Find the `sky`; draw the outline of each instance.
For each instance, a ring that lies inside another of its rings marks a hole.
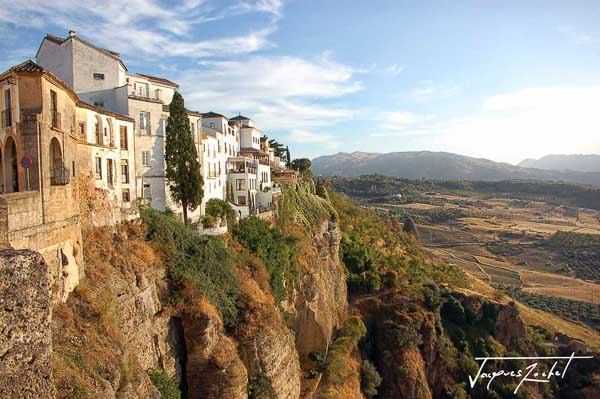
[[[129,71],[166,77],[179,83],[187,108],[203,112],[214,111],[230,116],[241,114],[253,118],[261,131],[289,146],[293,157],[314,157],[340,152],[445,151],[512,163],[549,154],[600,153],[600,1],[468,0],[423,1],[385,0],[190,0],[163,2],[152,0],[65,0],[0,0],[0,70],[33,58],[45,33],[66,36],[69,30],[98,45],[121,53]]]

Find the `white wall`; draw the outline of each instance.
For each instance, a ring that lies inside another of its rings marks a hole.
[[[49,40],[43,40],[36,59],[37,63],[54,74],[73,88],[73,48],[71,40],[67,41],[60,45]]]

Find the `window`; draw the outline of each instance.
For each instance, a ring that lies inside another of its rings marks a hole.
[[[80,122],[79,125],[79,134],[81,138],[85,138],[86,136],[86,126],[84,122]]]
[[[107,182],[109,187],[113,189],[114,183],[114,161],[111,159],[107,159]]]
[[[130,190],[128,189],[123,189],[122,192],[122,201],[125,202],[130,202]]]
[[[195,139],[195,125],[192,121],[190,124],[192,137]]]
[[[243,190],[244,188],[244,179],[236,179],[236,190]]]
[[[99,119],[97,117],[95,124],[95,143],[99,145],[102,143],[102,140],[100,132],[101,128]]]
[[[102,179],[102,160],[100,157],[96,157],[95,160],[95,171],[96,179]]]
[[[143,134],[150,135],[150,114],[149,112],[141,111],[139,117],[139,124],[140,134]]]
[[[1,127],[4,128],[11,126],[12,126],[12,106],[11,93],[10,89],[6,89],[4,92],[4,102],[5,104],[4,109],[2,112],[2,116]]]
[[[94,100],[94,105],[95,107],[104,108],[104,101],[102,100]]]
[[[76,174],[75,169],[75,161],[72,161],[72,175],[74,178]]]
[[[142,151],[142,165],[148,167],[150,166],[150,152],[148,151]]]
[[[127,126],[120,126],[120,146],[122,150],[128,150],[128,135]]]
[[[93,78],[94,80],[98,80],[103,81],[105,79],[105,75],[102,73],[93,73]]]
[[[51,114],[51,124],[52,128],[61,129],[61,116],[59,112],[58,113],[57,93],[51,90],[51,104],[50,108]]]
[[[129,182],[129,170],[128,161],[126,160],[121,160],[121,182],[124,184],[128,184]]]
[[[211,122],[210,124],[210,128],[213,129],[215,128],[215,123]]]
[[[156,89],[155,92],[155,100],[161,101],[162,99],[161,89]]]
[[[145,183],[144,185],[143,183],[143,198],[147,200],[151,200],[151,187],[149,183]]]
[[[150,92],[149,88],[149,84],[145,83],[134,82],[134,89],[135,95],[142,97],[149,98],[149,92]]]
[[[246,196],[238,196],[238,204],[241,205],[246,205]]]

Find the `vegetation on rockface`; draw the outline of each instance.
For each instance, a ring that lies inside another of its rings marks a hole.
[[[243,220],[233,229],[233,236],[254,254],[255,254],[264,262],[269,273],[271,288],[275,299],[275,303],[279,306],[286,296],[286,288],[298,280],[299,273],[298,266],[295,258],[296,252],[295,247],[296,239],[290,236],[284,235],[279,228],[271,228],[266,221],[254,217],[250,217]]]
[[[341,194],[331,192],[329,196],[338,214],[343,237],[340,249],[340,257],[346,268],[349,288],[351,292],[358,293],[375,292],[382,287],[391,288],[401,288],[408,293],[421,297],[421,287],[431,281],[463,288],[466,284],[466,276],[458,268],[445,264],[435,264],[429,260],[413,236],[402,231],[401,225],[395,221],[386,221],[379,218],[372,212],[355,206]]]
[[[160,399],[181,399],[181,392],[179,388],[179,384],[174,379],[170,377],[162,370],[157,370],[151,369],[147,371],[152,383],[157,389],[160,393]]]
[[[382,379],[379,373],[373,363],[368,360],[364,360],[362,363],[361,376],[361,389],[364,395],[369,399],[375,397],[378,393],[378,387],[381,385]]]
[[[86,276],[71,295],[66,303],[60,303],[53,308],[52,328],[53,350],[53,371],[59,398],[80,398],[101,397],[100,387],[112,386],[116,392],[130,387],[134,390],[150,382],[146,373],[137,360],[136,354],[129,350],[128,343],[122,332],[123,310],[118,297],[138,275],[144,274],[148,280],[162,278],[162,260],[160,254],[145,239],[145,230],[141,224],[123,224],[116,229],[106,228],[96,228],[84,232],[83,242],[86,265]]]
[[[200,236],[190,228],[180,223],[172,216],[150,209],[143,209],[142,218],[148,227],[147,236],[161,251],[166,262],[167,272],[173,288],[172,300],[192,304],[198,301],[202,295],[207,298],[217,309],[226,327],[231,328],[236,325],[238,314],[237,300],[240,294],[240,285],[234,264],[235,254],[226,247],[222,239],[212,237]]]
[[[360,377],[360,372],[353,367],[348,367],[349,364],[353,362],[352,353],[357,350],[359,341],[363,338],[366,333],[366,328],[360,317],[350,317],[345,323],[339,332],[337,337],[334,341],[329,349],[325,363],[325,379],[321,388],[322,395],[320,396],[324,399],[344,397],[339,394],[350,380],[358,380]]]
[[[248,399],[276,399],[277,397],[272,387],[270,380],[263,374],[259,374],[255,376],[250,378],[249,378],[247,390],[248,392]]]
[[[176,91],[169,106],[169,115],[166,128],[165,163],[165,174],[170,190],[172,199],[182,206],[184,223],[188,224],[187,213],[188,209],[193,210],[200,205],[203,195],[203,181],[200,172],[200,165],[198,160],[196,146],[191,131],[188,116],[184,104],[184,100],[180,93]]]
[[[278,224],[284,229],[292,229],[296,226],[300,226],[306,230],[311,230],[317,226],[325,220],[337,219],[337,215],[335,210],[330,201],[316,195],[316,190],[314,180],[302,180],[284,188],[280,206],[278,213]]]

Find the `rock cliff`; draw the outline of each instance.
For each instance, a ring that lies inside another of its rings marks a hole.
[[[4,398],[36,398],[40,399],[53,398],[55,394],[51,362],[50,298],[47,266],[40,254],[32,251],[7,249],[0,251],[0,396]]]

